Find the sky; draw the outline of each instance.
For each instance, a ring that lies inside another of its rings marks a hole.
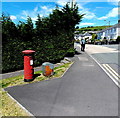
[[[75,26],[84,27],[91,26],[95,26],[112,25],[116,24],[118,20],[118,16],[119,14],[118,9],[119,7],[118,0],[86,0],[85,2],[82,0],[76,0],[76,2],[79,8],[79,14],[86,14],[80,23]],[[15,21],[16,25],[19,21],[26,21],[27,16],[30,16],[32,19],[34,24],[37,18],[37,14],[40,14],[41,17],[45,17],[49,15],[56,6],[57,5],[61,8],[68,2],[72,1],[70,0],[36,0],[32,1],[24,0],[25,1],[21,0],[17,1],[18,0],[3,0],[2,3],[2,12],[3,12],[10,15],[10,17],[14,23]]]

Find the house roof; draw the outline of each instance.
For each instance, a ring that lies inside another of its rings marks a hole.
[[[109,27],[100,31],[98,31],[98,33],[103,32],[110,29],[114,28],[118,28],[116,27],[120,28],[120,23],[116,24],[111,27]]]
[[[83,34],[76,34],[74,35],[80,37],[89,36],[93,36],[87,32]]]
[[[84,36],[91,36],[91,33],[90,35],[87,31],[85,34],[84,32]]]
[[[88,33],[98,33],[98,31],[88,31]]]

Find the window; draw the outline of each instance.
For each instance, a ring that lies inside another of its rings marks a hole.
[[[114,28],[114,32],[116,32],[116,28]]]

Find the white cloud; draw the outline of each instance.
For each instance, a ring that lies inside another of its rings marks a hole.
[[[94,23],[80,23],[80,26],[86,26],[87,25],[88,26],[92,26],[96,24]]]
[[[22,13],[22,15],[26,16],[30,15],[29,14],[27,10],[23,10]]]
[[[29,15],[34,23],[37,19],[37,14],[39,13],[38,8],[39,7],[35,7],[34,9],[30,11],[28,10],[23,10],[20,17],[22,19],[27,20],[27,18]]]
[[[109,2],[114,5],[118,5],[118,3],[120,0],[107,0],[107,2]]]
[[[104,20],[108,18],[109,17],[104,16],[97,19],[100,20]]]
[[[10,17],[11,20],[16,20],[18,18],[16,16],[12,15]]]
[[[45,12],[52,12],[52,9],[47,7],[48,6],[43,6],[41,7],[44,11]]]
[[[36,13],[38,11],[38,7],[35,7],[34,10]]]
[[[84,18],[89,19],[97,18],[96,17],[96,15],[94,13],[87,11],[84,12],[85,14]]]
[[[96,15],[92,12],[90,12],[90,10],[86,8],[82,7],[84,6],[82,5],[85,4],[89,1],[86,2],[86,1],[83,3],[83,0],[82,2],[79,0],[73,0],[74,2],[77,2],[77,5],[79,9],[79,13],[81,14],[85,14],[84,18],[87,19],[91,19],[96,18]],[[72,0],[62,0],[58,0],[57,3],[62,6],[64,6],[67,2],[71,2]]]
[[[48,6],[42,6],[41,8],[45,10],[49,9],[46,7]]]
[[[97,18],[95,14],[92,12],[90,12],[90,10],[86,8],[83,8],[82,5],[80,10],[79,8],[79,13],[81,14],[85,14],[84,17],[86,19],[90,19]]]
[[[114,8],[108,13],[108,17],[114,17],[118,16],[118,8]]]
[[[37,19],[37,17],[31,17],[32,21],[36,21]]]
[[[41,17],[49,15],[49,13],[53,12],[52,11],[52,8],[49,6],[38,6],[36,7],[32,10],[23,10],[21,13],[21,14],[20,18],[26,20],[29,15],[33,21],[33,22],[37,20],[37,16],[39,13],[40,17]]]
[[[109,2],[119,2],[119,0],[106,0]]]
[[[80,3],[78,4],[77,4],[79,9],[85,9],[83,7]]]
[[[97,9],[101,8],[99,9],[104,8],[106,7],[104,7],[96,7]]]
[[[116,8],[118,7],[114,8],[110,11],[109,11],[107,15],[106,13],[106,15],[99,18],[97,19],[99,20],[103,20],[107,19],[111,17],[117,17],[118,15],[118,8]]]
[[[26,20],[28,18],[26,17],[22,16],[19,18]]]
[[[70,0],[58,0],[57,3],[58,4],[62,6],[66,5],[67,2],[70,2]]]
[[[79,9],[79,13],[81,14],[85,14],[84,17],[86,19],[90,19],[97,18],[95,14],[96,13],[91,12],[90,9],[83,7],[84,3],[85,4],[87,3],[85,2],[86,3],[78,2],[77,5]]]

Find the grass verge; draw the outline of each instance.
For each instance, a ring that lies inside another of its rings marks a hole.
[[[45,80],[54,79],[52,78],[57,78],[61,77],[64,73],[73,63],[72,61],[71,63],[67,63],[61,66],[54,68],[54,75],[50,77],[47,77],[43,76],[42,71],[39,71],[35,72],[36,77],[37,76],[34,81],[30,82],[24,82],[24,77],[23,75],[9,78],[1,80],[0,81],[0,86],[1,84],[2,88],[5,88],[13,86],[19,86],[21,85],[33,83]],[[25,111],[13,100],[8,96],[6,91],[3,91],[1,88],[0,93],[2,95],[0,107],[0,111],[3,111],[1,112],[0,113],[0,115],[5,116],[29,116],[29,114]]]
[[[0,92],[2,93],[2,99],[1,100],[2,104],[0,110],[2,111],[1,114],[3,116],[30,116],[27,112],[20,107],[16,102],[9,97],[6,91],[1,90]]]

